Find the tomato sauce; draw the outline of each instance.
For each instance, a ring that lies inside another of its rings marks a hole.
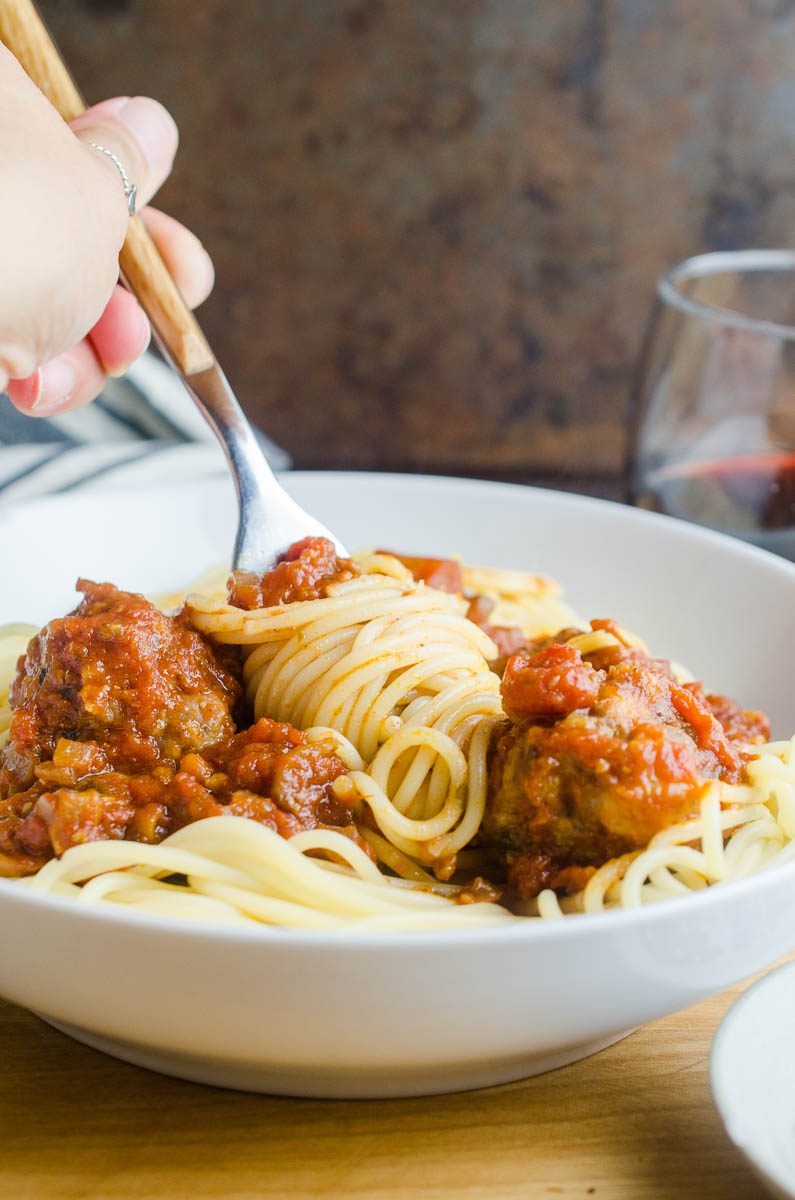
[[[510,883],[522,898],[530,898],[547,886],[563,892],[579,890],[597,867],[615,856],[643,847],[663,828],[698,815],[705,787],[712,780],[738,783],[749,754],[738,743],[768,735],[766,720],[760,713],[745,713],[734,702],[721,697],[706,697],[699,685],[679,685],[665,662],[661,664],[631,646],[583,656],[574,647],[552,643],[535,653],[519,652],[508,662],[502,685],[505,712],[510,719],[492,744],[489,763],[488,803],[480,838],[507,869]]]
[[[255,819],[286,838],[304,829],[330,828],[360,841],[351,805],[337,796],[332,785],[346,770],[331,748],[308,743],[303,733],[266,717],[249,726],[237,652],[215,646],[190,627],[186,616],[167,617],[142,597],[105,584],[79,581],[85,599],[72,613],[51,622],[31,641],[12,686],[10,739],[0,752],[0,874],[28,874],[75,844],[110,838],[156,843],[174,831],[201,818],[229,814]],[[574,630],[522,647],[506,660],[501,692],[507,720],[498,729],[489,752],[487,805],[479,840],[505,873],[512,892],[527,899],[546,886],[562,892],[580,890],[597,867],[614,856],[646,846],[656,832],[696,814],[709,780],[739,781],[749,753],[744,744],[764,741],[770,732],[765,718],[695,684],[678,684],[669,665],[620,640],[618,626],[604,620],[593,625],[619,636],[619,643],[584,655],[565,642]],[[325,538],[297,542],[263,578],[236,575],[230,582],[230,599],[241,608],[259,608],[324,597],[334,582],[355,578],[358,569]],[[435,587],[460,591],[460,568],[454,560],[402,557],[416,577]],[[490,632],[491,601],[473,597],[468,615]],[[472,901],[494,894],[492,884],[482,880],[465,894]],[[506,649],[519,631],[504,630]]]
[[[329,749],[311,744],[293,727],[264,719],[245,729],[239,663],[234,655],[211,645],[180,618],[166,617],[145,599],[104,584],[79,581],[85,599],[71,615],[50,622],[29,644],[11,690],[12,716],[9,741],[0,753],[0,874],[28,874],[73,845],[98,839],[123,838],[155,843],[189,822],[226,813],[249,817],[287,837],[302,829],[328,826],[357,837],[350,807],[335,797],[331,785],[346,769]]]
[[[272,569],[261,576],[248,572],[235,572],[229,582],[229,602],[236,607],[249,610],[321,598],[327,595],[329,585],[354,578],[359,572],[352,560],[338,556],[331,540],[320,537],[309,537],[292,544]]]
[[[463,589],[461,566],[458,560],[409,555],[381,549],[378,553],[390,555],[403,564],[411,573],[415,581],[424,583],[430,587],[450,593],[461,593]]]

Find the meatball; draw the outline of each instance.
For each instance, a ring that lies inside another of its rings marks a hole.
[[[504,708],[511,721],[496,738],[490,752],[488,798],[481,836],[494,855],[506,865],[510,882],[522,898],[530,898],[546,887],[577,891],[598,866],[615,856],[645,846],[658,831],[698,813],[705,786],[710,780],[739,781],[746,756],[724,729],[699,690],[677,684],[663,668],[647,658],[631,655],[599,668],[570,646],[553,644],[534,654],[520,653],[510,660],[502,684]]]
[[[34,873],[48,858],[81,843],[106,839],[127,839],[156,843],[187,823],[227,813],[251,818],[286,836],[318,826],[332,828],[358,839],[351,806],[337,798],[331,785],[347,769],[328,746],[308,743],[303,733],[265,718],[239,733],[234,722],[242,694],[236,659],[209,644],[181,618],[168,618],[140,596],[119,591],[111,585],[80,582],[85,598],[72,614],[49,623],[30,643],[11,690],[12,718],[9,742],[0,753],[0,876]]]
[[[59,740],[101,743],[107,766],[126,771],[151,769],[161,758],[177,759],[184,753],[214,744],[235,732],[233,714],[242,693],[232,662],[179,620],[166,616],[141,596],[120,591],[112,585],[81,581],[77,584],[85,599],[70,615],[52,621],[33,639],[20,662],[10,697],[13,712],[9,741],[0,758],[0,794],[8,795],[31,785],[37,765],[50,759]]]

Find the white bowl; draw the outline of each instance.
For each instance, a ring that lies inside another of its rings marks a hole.
[[[793,1063],[795,1059],[795,962],[790,962],[757,982],[739,998],[724,1017],[714,1041],[710,1061],[711,1084],[715,1101],[730,1136],[774,1194],[784,1200],[795,1199],[795,1091],[792,1086]]]
[[[108,909],[86,909],[0,881],[0,994],[43,1015],[80,1039],[134,1062],[199,1081],[285,1094],[348,1097],[421,1094],[475,1087],[516,1079],[584,1057],[642,1023],[686,1006],[767,965],[795,944],[795,863],[689,897],[637,910],[470,932],[385,935],[200,927]],[[712,686],[769,711],[781,736],[795,729],[793,674],[789,658],[795,623],[795,566],[713,533],[604,502],[504,485],[395,476],[297,474],[288,478],[290,490],[352,546],[376,543],[410,551],[460,552],[470,561],[538,569],[561,578],[574,607],[585,616],[612,616],[643,635],[657,653],[681,660]],[[74,495],[31,503],[0,515],[0,620],[43,621],[73,604],[72,584],[78,573],[142,590],[168,590],[222,558],[232,540],[234,505],[230,486],[221,482],[140,492]]]

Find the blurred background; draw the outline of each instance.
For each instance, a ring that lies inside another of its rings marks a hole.
[[[658,273],[685,256],[707,249],[790,244],[795,220],[795,0],[277,0],[41,0],[40,7],[90,103],[113,94],[149,93],[167,104],[182,130],[181,154],[158,203],[193,227],[215,257],[218,284],[201,317],[250,417],[292,454],[296,466],[423,470],[562,485],[618,497],[627,445],[628,396]]]

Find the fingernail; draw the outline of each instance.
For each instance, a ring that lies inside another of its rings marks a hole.
[[[29,410],[32,415],[43,416],[54,414],[67,405],[72,398],[78,386],[78,378],[77,371],[69,360],[64,358],[56,358],[38,370],[38,388]]]
[[[202,297],[202,302],[212,292],[215,282],[215,269],[212,259],[202,244],[198,243],[202,254],[197,260],[197,274],[200,278],[200,282]]]
[[[97,115],[108,115],[117,116],[120,110],[130,102],[131,97],[127,96],[119,96],[110,98],[93,105],[88,113],[82,114],[71,123],[76,126],[83,123],[84,119],[89,119],[95,120]]]
[[[173,160],[178,141],[178,132],[176,124],[168,111],[156,101],[147,97],[135,97],[122,104],[115,114],[116,119],[132,133],[146,158],[148,164],[154,167],[169,168]]]

